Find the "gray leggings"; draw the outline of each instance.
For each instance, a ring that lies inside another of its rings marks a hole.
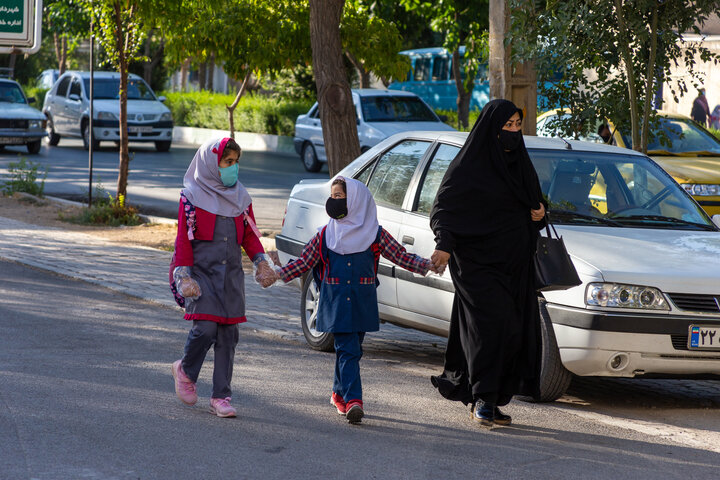
[[[199,320],[194,321],[186,342],[182,364],[183,371],[193,382],[197,381],[202,366],[209,348],[214,344],[214,361],[212,398],[221,398],[232,397],[231,385],[235,348],[239,339],[239,330],[237,324],[225,325],[210,321]]]

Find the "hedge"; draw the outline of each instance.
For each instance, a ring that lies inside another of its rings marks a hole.
[[[292,100],[250,94],[242,97],[234,113],[235,130],[239,132],[248,132],[292,136],[294,132],[295,121],[297,116],[308,111],[313,102]],[[208,92],[190,92],[186,93],[168,92],[163,92],[158,95],[165,95],[167,99],[165,103],[171,110],[175,125],[225,130],[229,128],[228,116],[226,105],[231,105],[235,96]]]

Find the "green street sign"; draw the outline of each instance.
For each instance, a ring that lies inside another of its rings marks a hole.
[[[41,22],[42,16],[42,0],[0,0],[0,53],[10,53],[14,52],[33,53],[39,49],[40,45]]]

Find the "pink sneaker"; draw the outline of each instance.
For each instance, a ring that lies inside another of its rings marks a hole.
[[[175,382],[175,390],[178,397],[184,404],[191,406],[195,404],[198,400],[195,383],[188,378],[182,369],[181,360],[177,360],[172,365],[172,371]]]
[[[333,392],[331,396],[330,403],[336,408],[339,415],[346,415],[346,404],[344,400],[341,396],[334,392]]]
[[[224,418],[229,417],[236,417],[237,413],[235,408],[230,405],[231,397],[227,397],[225,398],[211,398],[210,403],[210,413]]]

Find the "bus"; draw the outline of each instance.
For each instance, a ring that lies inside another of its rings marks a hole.
[[[404,81],[394,81],[387,88],[408,91],[416,94],[435,110],[457,110],[457,90],[452,69],[452,53],[441,47],[434,47],[401,51],[400,54],[408,56],[412,62],[412,67]],[[470,110],[480,110],[489,100],[489,83],[487,79],[487,65],[483,65],[480,69],[475,80],[475,84],[469,106]],[[459,51],[461,58],[465,53],[465,47],[461,46]]]

